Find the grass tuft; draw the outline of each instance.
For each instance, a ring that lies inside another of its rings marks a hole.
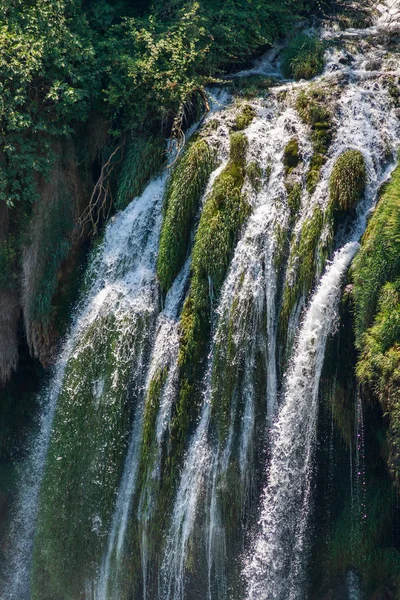
[[[322,72],[324,67],[324,48],[322,43],[315,37],[311,37],[306,34],[299,34],[290,41],[282,56],[282,71],[285,76],[297,80],[304,79],[309,80]]]
[[[366,181],[366,170],[364,158],[361,152],[356,150],[347,150],[340,156],[336,162],[331,175],[329,184],[330,190],[330,198],[334,208],[343,211],[352,211],[364,193]]]

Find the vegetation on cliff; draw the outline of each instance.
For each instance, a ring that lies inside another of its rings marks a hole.
[[[400,408],[398,391],[400,383],[400,258],[400,167],[396,168],[389,183],[384,187],[377,207],[369,223],[364,236],[361,250],[354,262],[353,267],[355,311],[356,345],[359,351],[357,370],[358,380],[380,401],[389,423],[389,466],[396,482],[400,483]]]

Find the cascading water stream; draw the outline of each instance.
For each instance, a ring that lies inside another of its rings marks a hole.
[[[384,89],[375,88],[375,96],[369,89],[369,82],[360,82],[349,83],[339,103],[337,129],[331,156],[323,170],[315,195],[323,203],[328,196],[328,177],[334,161],[347,147],[357,148],[362,152],[367,166],[368,180],[364,199],[358,207],[356,222],[347,243],[337,251],[321,280],[305,314],[298,334],[292,359],[285,381],[285,389],[273,434],[271,461],[268,468],[268,482],[264,492],[258,533],[245,563],[244,572],[247,582],[247,599],[252,600],[299,600],[307,596],[304,568],[307,560],[309,517],[312,506],[312,482],[318,406],[318,391],[327,337],[335,330],[338,303],[344,276],[358,248],[358,241],[365,228],[367,215],[376,198],[379,187],[390,175],[393,165],[385,168],[385,145],[389,143],[393,155],[400,140],[399,125],[392,112],[390,101]]]
[[[263,342],[266,348],[265,368],[268,373],[268,383],[264,406],[267,416],[265,426],[273,413],[276,396],[276,360],[275,353],[276,331],[276,275],[274,266],[276,241],[274,230],[279,223],[286,224],[288,217],[284,203],[277,210],[278,198],[285,199],[284,172],[282,157],[285,146],[295,129],[301,139],[304,156],[311,155],[311,148],[302,125],[292,108],[285,108],[277,117],[278,103],[273,99],[268,107],[255,107],[259,114],[247,132],[249,143],[249,161],[253,156],[272,166],[269,179],[254,199],[255,207],[242,239],[238,244],[216,313],[218,321],[213,347],[226,347],[230,320],[235,318],[237,330],[235,334],[238,353],[246,350],[245,362],[244,409],[240,434],[240,465],[244,490],[249,476],[249,449],[254,431],[254,383],[251,375],[255,360],[255,352]],[[215,392],[214,371],[219,368],[211,362],[205,388],[203,411],[198,427],[189,448],[176,500],[162,568],[163,579],[161,597],[179,599],[183,597],[185,586],[185,557],[196,520],[202,488],[207,480],[210,490],[208,523],[206,532],[209,578],[212,566],[221,565],[216,569],[219,588],[224,586],[223,566],[224,560],[224,530],[218,513],[217,490],[217,478],[223,477],[228,467],[232,449],[233,429],[237,413],[233,408],[226,445],[221,455],[215,454],[208,436],[212,399]],[[262,331],[261,324],[264,312],[267,316],[267,332]],[[256,340],[261,336],[265,338],[264,342]],[[241,359],[237,356],[238,365]]]
[[[64,403],[63,418],[67,423],[74,404],[87,403],[85,385],[70,376],[86,352],[96,350],[96,336],[103,341],[98,354],[111,362],[87,379],[94,408],[92,418],[100,421],[96,453],[91,463],[86,485],[106,486],[113,475],[107,435],[119,417],[101,420],[101,414],[111,405],[126,404],[129,415],[124,425],[120,468],[110,491],[112,511],[105,519],[97,508],[90,513],[90,532],[100,549],[84,576],[86,600],[124,600],[131,598],[170,600],[199,599],[188,583],[200,581],[202,598],[222,600],[232,597],[253,600],[303,600],[309,588],[305,569],[310,550],[310,515],[312,511],[319,387],[327,339],[335,331],[338,303],[345,277],[382,183],[389,177],[400,136],[400,125],[383,77],[366,67],[370,59],[384,60],[384,50],[370,48],[369,34],[378,40],[385,14],[379,24],[362,32],[351,30],[346,34],[359,41],[363,51],[335,46],[326,50],[326,72],[312,83],[287,83],[269,90],[267,97],[246,102],[254,113],[252,123],[239,133],[246,138],[243,196],[249,204],[249,212],[217,299],[209,276],[209,296],[213,311],[207,371],[204,379],[200,418],[188,443],[173,502],[159,529],[165,528],[155,544],[151,537],[158,523],[163,466],[171,445],[171,425],[179,392],[180,311],[192,276],[189,257],[168,293],[161,313],[156,268],[166,174],[152,181],[143,193],[108,225],[103,243],[89,267],[89,292],[79,308],[48,390],[44,395],[39,437],[34,439],[11,535],[16,542],[3,600],[29,600],[31,559],[41,486],[48,461],[55,460],[61,478],[66,456],[51,446],[58,437],[57,413],[60,396]],[[349,148],[363,155],[368,176],[364,197],[350,218],[340,225],[332,245],[334,223],[329,217],[330,177],[338,158]],[[310,192],[305,185],[315,151],[313,135],[296,110],[297,95],[320,85],[330,103],[333,136],[314,189]],[[229,164],[228,142],[242,101],[204,120],[204,138],[221,162],[210,177],[198,210],[203,210],[217,180]],[[315,243],[310,287],[301,290],[288,310],[285,334],[280,331],[284,292],[293,289],[301,260],[302,236],[317,212],[323,223]],[[239,76],[278,73],[280,48],[276,47],[252,69]],[[158,382],[151,441],[146,445],[146,411],[154,382]],[[349,570],[346,583],[349,600],[361,598],[359,576]],[[298,163],[293,170],[285,163],[287,145],[298,141]],[[360,453],[355,456],[355,502],[359,488]],[[79,506],[90,505],[84,480],[76,487],[84,498]],[[288,198],[295,185],[301,190],[294,209]],[[250,539],[262,488],[259,525]],[[341,31],[321,32],[325,39],[343,38]],[[127,569],[133,553],[136,572],[129,580]],[[397,69],[392,59],[381,71],[389,75]],[[238,558],[246,553],[243,579]],[[227,102],[226,92],[221,93],[223,105]],[[188,252],[193,245],[194,226]]]
[[[2,598],[23,600],[30,597],[30,566],[34,531],[38,506],[39,493],[46,461],[46,454],[52,434],[52,425],[59,395],[64,382],[65,371],[69,362],[82,350],[79,345],[87,330],[102,316],[110,312],[123,321],[125,315],[139,313],[152,315],[157,311],[158,299],[154,284],[155,254],[161,222],[161,206],[166,177],[162,176],[149,184],[142,196],[134,201],[125,211],[117,216],[107,227],[102,247],[95,255],[88,274],[89,290],[87,297],[77,311],[73,326],[67,339],[54,376],[44,397],[45,409],[42,416],[40,434],[32,442],[33,451],[27,465],[20,496],[18,511],[12,525],[11,534],[17,545],[9,569],[9,583],[2,594]],[[97,395],[101,395],[102,387],[99,383]],[[139,352],[138,369],[142,368]]]
[[[292,363],[287,376],[284,398],[273,432],[273,447],[268,476],[269,480],[264,496],[260,522],[261,530],[255,541],[253,553],[246,564],[245,573],[248,583],[248,599],[286,600],[302,598],[306,592],[302,588],[302,568],[306,550],[307,515],[311,499],[313,458],[316,435],[316,425],[319,383],[324,357],[325,345],[328,336],[334,328],[342,281],[348,267],[358,248],[357,242],[351,242],[337,253],[321,281],[308,309],[300,330]]]
[[[153,353],[147,378],[146,393],[154,375],[162,369],[169,368],[168,378],[165,382],[156,424],[156,435],[159,452],[151,475],[155,478],[159,477],[160,447],[169,421],[175,390],[177,372],[178,332],[178,316],[189,274],[190,261],[188,260],[167,295],[163,312],[159,315]],[[138,409],[132,432],[131,438],[110,534],[106,554],[101,569],[95,597],[99,600],[107,600],[110,594],[117,594],[117,589],[112,588],[119,583],[121,555],[123,551],[130,510],[135,489],[140,457],[140,449],[143,419],[143,404]],[[144,556],[142,561],[145,572],[146,557]]]

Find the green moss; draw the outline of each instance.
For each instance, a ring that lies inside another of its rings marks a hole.
[[[254,191],[259,192],[261,188],[262,184],[262,179],[263,173],[261,168],[256,161],[251,161],[246,168],[246,174]]]
[[[129,143],[128,148],[118,180],[118,186],[116,202],[116,207],[121,210],[125,208],[133,198],[137,197],[142,193],[145,186],[151,179],[159,173],[165,160],[165,140],[155,137],[139,137],[134,139]]]
[[[33,597],[78,598],[86,581],[92,579],[104,551],[125,456],[131,420],[131,411],[140,393],[140,377],[134,374],[134,368],[142,353],[146,351],[144,334],[149,326],[148,317],[133,319],[129,313],[117,321],[114,316],[100,316],[83,333],[67,364],[59,394],[41,492],[38,519],[35,539],[32,578]]]
[[[348,150],[340,155],[335,164],[329,181],[330,199],[335,209],[342,211],[349,211],[353,210],[364,193],[366,181],[366,170],[364,158],[360,151],[352,150]]]
[[[356,310],[356,339],[358,347],[362,348],[362,337],[367,328],[372,324],[373,319],[379,299],[381,289],[386,282],[396,280],[400,275],[400,265],[398,259],[400,252],[400,167],[397,167],[392,176],[391,180],[381,192],[377,207],[372,216],[362,240],[362,246],[353,263],[352,271],[355,287],[354,291]]]
[[[153,467],[154,454],[156,449],[155,431],[156,421],[162,394],[168,375],[168,368],[163,368],[154,375],[150,383],[145,404],[143,423],[142,443],[140,473],[141,487],[139,488],[143,489],[146,483],[146,477],[148,473],[152,471]]]
[[[315,88],[306,93],[301,91],[296,100],[296,108],[302,121],[311,127],[311,133],[313,145],[313,153],[310,164],[310,168],[307,177],[307,190],[311,193],[313,193],[319,180],[321,169],[326,161],[326,157],[332,138],[332,119],[330,111],[326,107],[328,99],[323,90]]]
[[[204,139],[198,138],[191,142],[175,167],[170,179],[166,193],[164,217],[160,241],[157,265],[157,273],[163,292],[166,293],[183,265],[187,255],[189,241],[192,224],[198,208],[200,199],[209,178],[211,172],[215,166],[215,153],[208,145]]]
[[[251,123],[256,115],[255,109],[249,104],[246,104],[240,108],[240,112],[236,115],[235,120],[235,128],[237,131],[241,131],[247,128]]]
[[[300,183],[295,183],[292,188],[288,191],[287,200],[290,212],[290,223],[292,227],[298,216],[299,211],[301,206],[302,192],[302,188]]]
[[[305,34],[299,34],[290,41],[282,56],[282,70],[285,76],[293,78],[296,80],[305,79],[311,79],[322,72],[324,65],[324,48],[322,43],[315,37],[311,37]]]
[[[360,353],[356,371],[359,380],[380,402],[389,422],[388,440],[389,444],[389,468],[398,485],[400,485],[400,403],[398,391],[400,384],[400,266],[398,258],[400,251],[400,166],[393,173],[391,181],[384,188],[375,211],[364,235],[361,249],[353,264],[352,272],[354,283],[356,343]]]
[[[283,345],[285,344],[290,316],[300,300],[307,297],[312,288],[318,267],[317,261],[318,255],[319,243],[324,224],[324,216],[322,210],[316,206],[312,217],[304,222],[299,236],[293,238],[290,250],[288,266],[289,277],[287,277],[284,287],[282,303],[279,318],[279,337]]]
[[[378,307],[373,324],[362,337],[362,347],[356,371],[358,379],[363,385],[372,390],[380,402],[389,422],[388,440],[389,444],[389,453],[388,460],[389,468],[397,484],[400,485],[400,400],[399,396],[400,380],[400,278],[394,283],[386,283],[380,291]]]
[[[299,143],[297,138],[292,138],[287,144],[284,150],[284,159],[283,157],[285,169],[287,174],[291,172],[299,163],[301,159],[299,148]]]
[[[249,206],[242,194],[242,188],[245,176],[245,161],[247,149],[247,139],[243,133],[232,133],[231,137],[230,158],[226,167],[216,180],[211,193],[204,207],[195,239],[193,252],[191,281],[189,293],[184,305],[181,318],[181,341],[179,353],[180,381],[180,392],[172,427],[173,438],[176,447],[175,454],[178,462],[186,442],[188,429],[197,413],[200,397],[196,392],[196,384],[200,379],[207,351],[211,320],[211,310],[213,302],[219,295],[232,254],[241,228],[249,212]]]

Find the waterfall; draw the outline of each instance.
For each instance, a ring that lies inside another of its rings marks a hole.
[[[153,355],[151,359],[146,388],[147,393],[154,374],[169,366],[169,373],[163,389],[156,425],[156,437],[159,451],[149,476],[159,478],[161,444],[169,421],[176,382],[177,368],[178,334],[178,313],[184,290],[187,285],[190,264],[188,260],[167,295],[164,309],[158,318]],[[108,541],[107,550],[101,569],[96,594],[97,600],[107,600],[109,594],[113,589],[113,581],[118,582],[120,574],[121,562],[121,556],[125,540],[129,514],[135,489],[140,457],[140,448],[143,419],[143,405],[140,405],[135,419],[121,483],[118,495],[117,504]],[[146,500],[151,503],[151,499],[141,498],[141,510],[144,514],[150,507],[143,508]],[[148,482],[144,490],[149,491],[150,482]],[[146,558],[144,555],[143,563],[145,571]],[[113,594],[118,593],[114,588]],[[146,573],[143,580],[146,581]],[[145,550],[145,539],[143,547]]]
[[[213,92],[214,104],[195,135],[215,156],[196,199],[186,245],[164,299],[159,289],[157,264],[162,222],[168,207],[169,175],[165,171],[106,226],[103,240],[92,254],[83,292],[48,388],[39,399],[42,413],[21,478],[18,502],[10,530],[11,550],[2,600],[79,600],[237,600],[307,600],[310,592],[309,558],[311,553],[321,377],[328,339],[336,332],[339,302],[347,274],[382,184],[390,177],[400,139],[400,123],[387,85],[399,62],[371,45],[388,17],[383,13],[378,24],[363,31],[321,30],[321,37],[328,41],[325,72],[311,83],[279,80],[264,93],[234,94],[252,76],[279,75],[281,45],[274,48],[251,69],[238,73],[232,87]],[[354,210],[344,211],[333,205],[330,181],[339,158],[348,150],[356,151],[365,165],[365,189]],[[352,468],[352,501],[358,514],[366,505],[364,467],[364,413],[358,397]],[[214,244],[226,253],[219,287],[203,263],[204,302],[197,313],[184,310],[192,300],[197,248],[215,258]],[[193,358],[193,382],[181,374],[185,319],[204,320],[204,356]],[[177,464],[171,466],[183,378],[194,398]],[[233,190],[245,217],[225,238],[220,207]],[[364,588],[357,571],[348,565],[339,584],[351,599],[361,599]],[[323,123],[309,123],[298,106],[301,93],[323,117]],[[197,240],[205,212],[217,222],[215,239]],[[240,142],[242,163],[231,159],[232,139]],[[333,464],[335,423],[332,419],[329,454]],[[185,175],[182,197],[196,171]],[[372,71],[368,63],[379,58],[383,66]],[[339,42],[348,39],[360,43],[344,47]],[[191,168],[202,169],[197,154]],[[213,214],[208,206],[211,199],[217,207]],[[330,141],[321,149],[322,136]],[[249,119],[240,125],[244,113]]]
[[[9,568],[9,583],[1,596],[6,600],[13,598],[24,599],[29,597],[30,571],[33,537],[37,515],[40,486],[43,478],[49,444],[54,433],[54,417],[57,410],[57,402],[62,389],[67,367],[85,348],[80,345],[86,333],[104,315],[111,314],[120,320],[122,326],[128,326],[127,315],[154,313],[157,309],[157,294],[153,285],[155,262],[155,251],[161,223],[161,206],[166,177],[164,176],[149,184],[142,196],[134,201],[125,211],[117,216],[107,227],[102,246],[95,254],[87,276],[88,293],[78,308],[73,324],[51,382],[42,399],[43,409],[38,437],[32,440],[32,453],[23,472],[17,512],[11,527],[12,542],[15,546]],[[97,402],[101,401],[104,381],[99,380],[93,395]],[[139,352],[137,366],[141,370],[141,357]]]
[[[318,391],[327,337],[334,327],[342,280],[347,269],[358,248],[358,243],[351,242],[338,251],[323,277],[307,311],[299,332],[293,359],[286,380],[284,398],[273,432],[273,447],[268,476],[269,482],[264,495],[262,511],[260,520],[261,532],[255,540],[254,550],[244,571],[248,580],[248,598],[278,600],[303,598],[306,591],[302,587],[301,572],[306,550],[307,516],[311,500],[313,457],[315,445]]]

